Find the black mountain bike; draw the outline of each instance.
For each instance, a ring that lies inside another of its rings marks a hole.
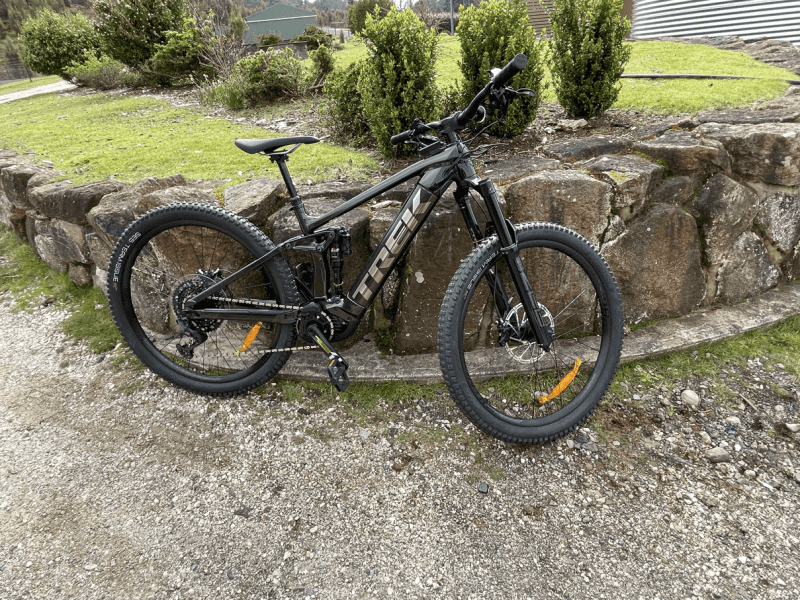
[[[458,136],[471,121],[483,122],[487,114],[483,104],[487,99],[493,109],[505,109],[516,96],[534,93],[505,86],[528,63],[521,53],[501,69],[493,69],[490,81],[465,108],[440,121],[424,124],[417,119],[409,130],[392,137],[392,144],[413,143],[424,158],[320,217],[307,215],[286,166],[288,155],[299,146],[320,141],[312,136],[235,141],[245,153],[262,153],[278,165],[302,234],[275,246],[256,226],[222,208],[194,203],[173,204],[154,209],[133,222],[121,236],[110,259],[109,296],[112,316],[134,354],[159,376],[194,393],[225,397],[249,391],[275,376],[295,350],[320,349],[327,355],[327,373],[339,391],[348,387],[347,362],[333,345],[353,334],[387,278],[446,189],[455,182],[454,196],[475,246],[461,264],[444,295],[439,322],[439,357],[448,392],[468,418],[484,432],[511,443],[536,443],[558,438],[583,423],[604,395],[616,372],[624,333],[620,295],[613,275],[599,252],[579,234],[553,223],[512,223],[503,216],[493,182],[476,174],[471,158],[488,147],[469,148]],[[343,264],[353,245],[346,227],[324,227],[333,220],[415,176],[419,180],[349,291],[343,288]],[[312,259],[291,268],[286,253],[306,252]]]

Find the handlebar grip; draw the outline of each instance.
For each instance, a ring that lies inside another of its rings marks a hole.
[[[503,86],[515,75],[524,69],[528,63],[527,57],[523,54],[517,54],[509,63],[505,65],[499,73],[494,77],[493,82],[494,86],[497,87]]]
[[[390,138],[390,145],[397,145],[405,142],[411,139],[413,134],[412,130],[408,130],[395,135]]]

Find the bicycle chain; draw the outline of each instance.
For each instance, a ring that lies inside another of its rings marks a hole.
[[[286,309],[298,311],[303,307],[297,306],[276,304],[269,301],[262,301],[251,299],[236,299],[236,304],[244,304],[259,307],[281,309]],[[311,350],[319,350],[318,346],[314,345],[308,345],[306,346],[299,346],[288,348],[277,348],[264,350],[263,353],[276,353],[289,351],[293,352]],[[211,296],[208,299],[231,303],[231,298]]]

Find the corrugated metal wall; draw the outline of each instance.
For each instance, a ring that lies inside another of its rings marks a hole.
[[[546,7],[546,12],[543,8],[539,0],[526,0],[530,23],[534,28],[538,32],[545,28],[549,29],[549,18],[547,13],[552,10],[553,4],[553,0],[543,0]],[[632,18],[632,5],[635,0],[623,0],[623,5],[622,14],[630,19]]]
[[[539,2],[539,0],[526,0],[530,23],[537,32],[541,31],[544,27],[549,30],[549,19],[547,14]],[[544,0],[548,11],[552,10],[553,0]]]
[[[766,37],[771,39],[788,40],[800,46],[800,0],[634,0],[632,36],[644,38],[663,36],[699,37],[719,37],[736,35],[744,39]]]

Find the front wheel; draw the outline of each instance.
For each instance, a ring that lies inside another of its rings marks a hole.
[[[521,259],[535,295],[542,321],[554,339],[547,352],[537,343],[508,270],[508,263],[495,236],[481,243],[460,266],[446,292],[439,320],[439,354],[443,375],[451,396],[468,418],[483,431],[503,441],[526,444],[544,442],[561,437],[584,422],[602,398],[614,376],[620,358],[623,334],[623,313],[619,291],[611,271],[599,252],[583,237],[563,227],[548,223],[528,223],[515,226]]]

